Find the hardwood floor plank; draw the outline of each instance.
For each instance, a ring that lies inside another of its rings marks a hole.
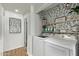
[[[27,55],[27,51],[23,46],[22,48],[18,48],[13,50],[7,51],[3,53],[3,56],[29,56]]]

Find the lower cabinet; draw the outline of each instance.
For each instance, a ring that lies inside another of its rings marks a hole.
[[[33,40],[33,56],[70,56],[70,49],[60,46],[47,42],[45,40],[38,37],[35,37]]]

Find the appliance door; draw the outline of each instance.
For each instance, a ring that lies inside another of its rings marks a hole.
[[[70,54],[70,49],[56,45],[48,42],[45,42],[45,55],[48,56],[69,56]]]

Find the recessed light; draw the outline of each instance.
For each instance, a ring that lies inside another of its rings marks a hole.
[[[20,10],[15,9],[15,12],[18,12]]]

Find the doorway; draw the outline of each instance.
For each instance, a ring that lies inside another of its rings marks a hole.
[[[27,19],[28,18],[24,19],[24,47],[27,48]]]

